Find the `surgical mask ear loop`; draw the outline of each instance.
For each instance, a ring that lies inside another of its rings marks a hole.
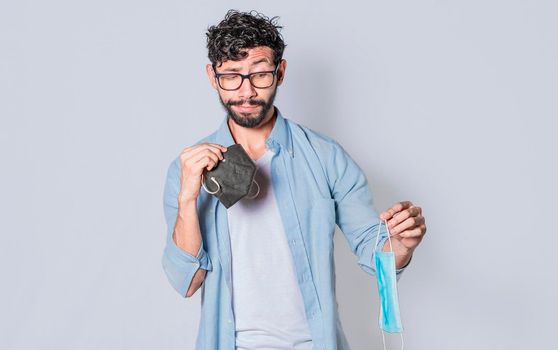
[[[381,329],[380,329],[382,337],[383,345],[384,350],[387,350],[386,345],[384,331]],[[404,339],[402,333],[400,333],[401,341],[401,350],[404,350]]]
[[[391,238],[391,234],[389,230],[388,223],[387,225],[387,220],[384,220],[384,223],[386,227],[388,239],[389,241],[391,252],[393,252],[393,250]]]
[[[214,177],[210,177],[210,180],[214,182],[217,186],[217,190],[216,191],[212,191],[208,190],[208,189],[205,185],[205,178],[203,174],[202,175],[202,185],[205,191],[210,194],[214,194],[220,191],[220,186],[218,182],[216,181]]]
[[[375,247],[377,247],[379,239],[381,226],[383,221],[386,228],[391,251],[392,252],[393,252],[393,248],[391,240],[391,234],[388,227],[387,220],[384,220],[379,222],[378,228],[376,242]],[[384,350],[387,350],[386,346],[385,337],[383,329],[380,328],[381,333],[382,337],[383,346]],[[404,350],[404,340],[403,335],[404,334],[400,333],[401,341],[401,350]],[[382,313],[382,310],[380,306],[380,313]]]
[[[380,231],[382,223],[384,223],[386,227],[386,229],[388,233],[388,237],[390,245],[391,250],[393,253],[393,249],[390,236],[389,229],[387,224],[387,220],[383,220],[378,224],[378,228],[376,240],[375,247],[377,247],[379,240],[380,235]]]

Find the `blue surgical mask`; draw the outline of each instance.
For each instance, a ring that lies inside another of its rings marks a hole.
[[[385,341],[384,332],[395,333],[401,333],[402,347],[403,345],[403,339],[402,335],[403,329],[400,315],[400,311],[398,299],[396,273],[395,256],[391,242],[391,237],[387,223],[384,219],[391,251],[387,252],[381,251],[382,247],[377,247],[380,235],[380,229],[382,222],[378,225],[378,229],[374,257],[378,289],[380,301],[380,307],[379,324],[382,331],[382,337],[385,350]]]

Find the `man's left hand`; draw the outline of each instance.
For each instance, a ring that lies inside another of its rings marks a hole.
[[[390,208],[380,214],[380,220],[387,220],[389,231],[396,259],[396,268],[402,268],[408,264],[414,251],[423,238],[426,232],[426,228],[425,219],[422,215],[422,209],[409,201],[403,201],[395,204]],[[382,251],[390,251],[389,241],[386,241]]]

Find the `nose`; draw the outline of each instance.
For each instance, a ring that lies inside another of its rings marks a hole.
[[[255,97],[257,94],[256,90],[252,85],[248,78],[244,79],[243,79],[242,83],[238,90],[239,98],[244,99],[249,99]]]

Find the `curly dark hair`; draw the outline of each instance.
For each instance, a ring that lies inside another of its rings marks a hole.
[[[253,48],[259,46],[266,46],[272,48],[274,55],[273,59],[276,66],[282,58],[283,53],[286,46],[279,31],[282,27],[277,24],[278,16],[269,18],[262,14],[255,11],[245,12],[240,12],[236,10],[229,10],[222,21],[218,25],[209,27],[206,34],[207,38],[208,57],[214,67],[228,60],[239,61],[247,56],[246,49]]]

